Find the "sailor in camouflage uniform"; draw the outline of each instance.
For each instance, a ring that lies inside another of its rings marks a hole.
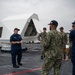
[[[58,25],[58,22],[56,20],[52,20],[49,25],[50,25],[50,30],[52,30],[48,32],[47,36],[44,41],[43,45],[45,49],[45,58],[42,68],[42,75],[49,75],[49,71],[53,68],[54,68],[54,75],[60,75],[60,69],[62,61],[61,62],[62,58],[62,50],[61,52],[62,44],[63,44],[61,40],[62,38],[62,37],[58,31],[56,29]]]
[[[62,50],[63,52],[63,56],[64,60],[68,60],[68,55],[66,51],[67,38],[67,34],[64,32],[64,28],[62,27],[60,27],[60,34],[62,35],[62,39],[64,40],[62,40],[64,44],[62,46],[64,50]]]
[[[41,59],[45,58],[44,57],[44,49],[43,45],[42,45],[45,38],[47,34],[46,30],[47,30],[44,26],[43,30],[44,31],[40,33],[38,37],[38,39],[41,43],[41,50],[42,48],[41,55]]]

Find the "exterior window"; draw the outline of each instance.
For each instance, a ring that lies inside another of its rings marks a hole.
[[[29,24],[25,33],[24,36],[36,36],[37,32],[34,24],[32,18]]]
[[[0,27],[0,37],[1,39],[3,27]]]

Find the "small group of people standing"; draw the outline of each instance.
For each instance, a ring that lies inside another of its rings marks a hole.
[[[63,46],[63,54],[62,57],[63,55],[63,60],[68,60],[68,56],[66,52],[66,48],[67,40],[67,35],[64,31],[64,28],[62,27],[58,28],[60,29],[60,34],[62,35],[64,44],[63,44],[62,48]],[[44,51],[43,42],[47,35],[47,31],[46,33],[47,30],[45,26],[43,29],[43,30],[44,31],[39,34],[38,39],[41,43],[41,50],[42,48],[41,55],[41,59],[44,59],[45,55],[44,57]],[[50,29],[51,31],[51,28]]]
[[[57,31],[58,23],[56,20],[52,20],[52,22],[51,20],[49,24],[48,24],[50,28],[50,30],[47,34],[46,30],[48,29],[44,28],[43,27],[43,32],[39,34],[38,39],[40,42],[41,40],[42,48],[41,59],[44,59],[44,62],[42,68],[42,75],[49,75],[49,71],[53,68],[54,68],[54,75],[60,75],[60,69],[62,62],[62,56],[65,61],[66,57],[67,56],[65,50],[66,52],[65,48],[66,50],[67,36],[66,34],[63,30],[65,29],[62,27],[60,27],[60,31],[61,32]],[[18,31],[21,29],[15,28],[14,30],[14,34],[12,34],[10,38],[11,48],[12,62],[14,68],[19,68],[19,66],[22,66],[21,60],[22,56],[22,50],[21,46],[22,42],[22,38],[21,35],[18,34]],[[72,45],[71,52],[71,59],[73,66],[73,70],[72,75],[75,75],[75,22],[73,22],[72,25],[73,28],[70,32],[70,36],[69,34],[70,41]]]
[[[50,26],[50,30],[47,34],[46,32],[46,28],[44,28],[43,28],[43,32],[39,34],[38,38],[40,42],[41,39],[41,43],[43,48],[42,47],[42,52],[41,57],[43,57],[44,61],[42,68],[42,75],[49,75],[49,71],[53,68],[54,68],[54,75],[60,75],[60,69],[62,62],[62,58],[64,60],[68,60],[68,54],[66,52],[67,36],[68,35],[64,32],[64,28],[62,27],[60,27],[60,31],[61,32],[57,31],[58,22],[56,20],[52,20],[49,24]],[[71,51],[71,59],[73,66],[73,70],[72,75],[75,75],[75,32],[74,28],[75,26],[75,22],[73,22],[72,25],[73,29],[71,31],[69,36],[70,40],[71,44],[72,42],[72,47],[70,53]],[[45,32],[45,34],[43,33]],[[45,31],[44,30],[45,29]]]

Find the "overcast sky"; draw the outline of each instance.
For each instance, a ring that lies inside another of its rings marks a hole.
[[[47,30],[49,26],[47,24],[52,20],[57,20],[59,24],[59,27],[58,28],[62,26],[64,27],[65,31],[69,31],[71,28],[71,24],[75,19],[75,0],[0,0],[0,20],[8,16],[20,14],[34,13],[38,14],[39,18],[41,22],[41,25],[40,23],[39,28],[43,29],[41,28],[46,27],[47,27]]]

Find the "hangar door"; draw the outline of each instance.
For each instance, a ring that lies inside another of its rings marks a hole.
[[[29,24],[24,35],[25,36],[36,36],[37,34],[37,33],[33,20],[31,19]]]

